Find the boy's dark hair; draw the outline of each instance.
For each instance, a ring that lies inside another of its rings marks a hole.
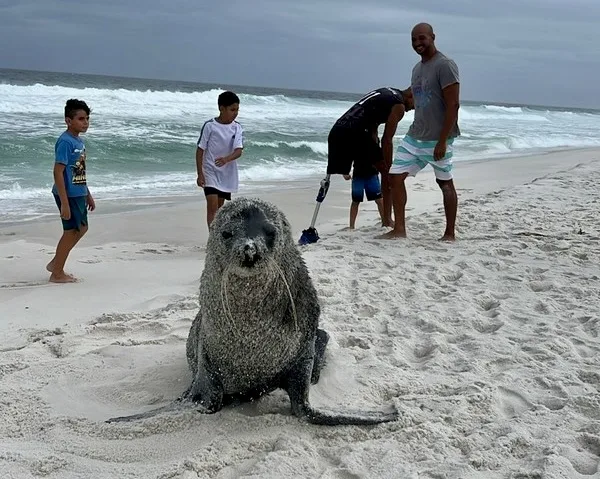
[[[77,99],[70,99],[66,102],[65,109],[65,117],[74,118],[76,112],[80,110],[84,110],[88,116],[89,114],[90,116],[91,110],[85,102]]]
[[[230,91],[226,91],[222,93],[221,93],[218,98],[218,106],[221,107],[221,106],[226,107],[230,106],[237,103],[237,104],[241,103],[239,98],[234,92]]]

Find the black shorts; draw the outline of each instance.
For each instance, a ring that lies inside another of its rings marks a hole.
[[[229,192],[224,192],[212,187],[204,187],[204,192],[205,196],[212,195],[216,195],[220,198],[224,199],[225,200],[231,200],[231,193]]]
[[[327,174],[349,174],[353,163],[355,167],[359,166],[359,168],[369,170],[377,163],[383,159],[382,151],[380,147],[374,139],[371,132],[363,129],[349,127],[336,124],[331,130],[328,137],[328,159]]]

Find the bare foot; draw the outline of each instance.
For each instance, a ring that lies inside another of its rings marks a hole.
[[[65,274],[67,273],[58,274],[52,273],[49,279],[49,282],[58,283],[73,283],[78,281],[76,278],[71,275]]]
[[[382,222],[381,226],[384,227],[394,228],[395,226],[395,225],[394,221],[390,220],[391,221],[382,221]]]
[[[393,230],[391,230],[391,231],[375,237],[375,239],[402,239],[407,237],[405,232],[400,232]]]
[[[351,226],[348,226],[344,228],[343,227],[341,231],[345,231],[354,230],[355,228]]]
[[[439,239],[439,241],[454,242],[455,240],[455,235],[445,234]]]
[[[54,269],[53,271],[54,265],[54,259],[48,263],[46,267],[46,270],[51,273],[54,274]],[[64,275],[69,277],[73,278],[75,277],[71,274],[65,272]]]

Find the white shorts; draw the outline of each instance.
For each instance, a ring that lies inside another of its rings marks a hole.
[[[443,159],[438,161],[434,160],[433,154],[437,141],[420,141],[406,135],[398,147],[391,167],[388,174],[399,174],[408,173],[409,176],[416,176],[417,173],[429,164],[433,167],[436,178],[440,180],[450,180],[453,178],[452,173],[453,165],[452,161],[453,151],[453,138],[448,139],[446,153]]]

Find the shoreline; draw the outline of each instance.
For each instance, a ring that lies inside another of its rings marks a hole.
[[[196,189],[197,194],[186,192],[171,194],[151,194],[136,196],[112,196],[104,198],[100,195],[94,197],[103,204],[108,205],[108,212],[125,211],[132,211],[195,201],[205,202],[201,189]],[[325,176],[325,164],[323,174],[311,174],[299,179],[264,181],[251,180],[246,182],[246,187],[234,194],[236,196],[259,196],[264,193],[271,195],[279,189],[283,192],[307,189],[313,184],[315,190],[314,194],[315,200],[320,182]],[[464,168],[468,170],[467,166],[481,163],[490,164],[523,158],[524,159],[551,156],[562,154],[571,154],[600,151],[600,146],[591,146],[589,147],[559,147],[523,153],[505,154],[464,159],[459,159],[454,162],[455,171],[459,172]],[[54,203],[48,186],[48,198],[41,200],[48,204],[47,209],[22,220],[8,220],[0,221],[0,236],[3,229],[37,222],[54,221],[56,212]],[[190,172],[191,184],[194,175]],[[127,202],[127,206],[122,206],[123,202]],[[104,214],[97,212],[93,214]]]
[[[126,224],[156,217],[167,218],[166,223],[172,226],[171,233],[165,234],[164,241],[173,241],[177,244],[200,240],[205,242],[208,233],[205,223],[205,199],[200,188],[195,195],[155,196],[97,200],[98,207],[90,216],[90,230],[84,241],[99,244],[109,239],[106,233],[94,239],[100,229],[110,229],[109,220],[123,218]],[[539,176],[574,167],[581,162],[594,161],[600,154],[600,148],[580,148],[546,152],[534,155],[458,161],[454,163],[455,186],[459,195],[459,216],[456,221],[460,222],[460,200],[533,180]],[[283,189],[274,184],[255,183],[255,187],[248,188],[243,194],[237,193],[232,197],[243,196],[259,197],[277,203],[290,218],[294,232],[300,234],[302,230],[310,225],[322,176],[315,176],[297,181],[290,180]],[[34,219],[0,224],[0,243],[25,238],[44,242],[43,238],[48,236],[51,243],[57,240],[61,228],[57,213]],[[350,182],[345,180],[339,175],[333,175],[327,196],[320,209],[316,225],[317,230],[330,231],[329,223],[338,224],[347,220],[350,206]],[[442,207],[441,196],[435,182],[431,168],[427,167],[414,178],[408,178],[406,182],[408,194],[407,217]],[[366,201],[361,204],[357,225],[361,224],[366,212],[371,218],[376,210],[375,203]],[[185,232],[180,235],[172,235],[175,225],[172,217],[185,214],[190,220],[187,225],[180,225]],[[151,233],[147,236],[133,235],[136,241],[152,238],[158,242],[164,242]],[[113,241],[128,241],[132,239],[130,233],[120,237],[116,231]]]
[[[196,194],[182,193],[182,194],[112,197],[108,198],[96,197],[101,205],[100,211],[92,212],[92,216],[124,212],[131,212],[164,207],[172,207],[193,202],[205,203],[204,195],[199,187]],[[523,154],[503,155],[469,159],[454,161],[457,191],[460,187],[460,175],[463,170],[468,173],[476,164],[478,168],[486,165],[493,166],[497,164],[508,166],[508,162],[517,161],[522,158],[539,162],[541,158],[548,157],[555,163],[556,155],[570,155],[580,153],[592,155],[596,152],[600,152],[600,147],[557,148]],[[244,189],[242,193],[234,193],[231,197],[242,196],[257,196],[276,197],[278,193],[291,192],[292,195],[302,190],[313,197],[314,206],[321,179],[325,177],[325,172],[321,175],[314,174],[297,180],[287,180],[276,183],[266,183],[258,181],[250,181],[250,186]],[[0,242],[5,229],[16,228],[41,222],[47,222],[56,221],[54,203],[47,201],[52,212],[43,212],[36,216],[18,221],[11,220],[0,223]],[[333,175],[326,203],[333,189],[334,181],[340,183],[336,177],[341,175]],[[427,174],[427,168],[416,177],[420,180],[422,176]],[[517,165],[521,169],[528,169],[528,165]],[[408,178],[407,185],[414,179]],[[104,205],[108,206],[107,210],[102,210]],[[345,189],[338,184],[338,189]],[[309,192],[312,187],[315,193]]]

